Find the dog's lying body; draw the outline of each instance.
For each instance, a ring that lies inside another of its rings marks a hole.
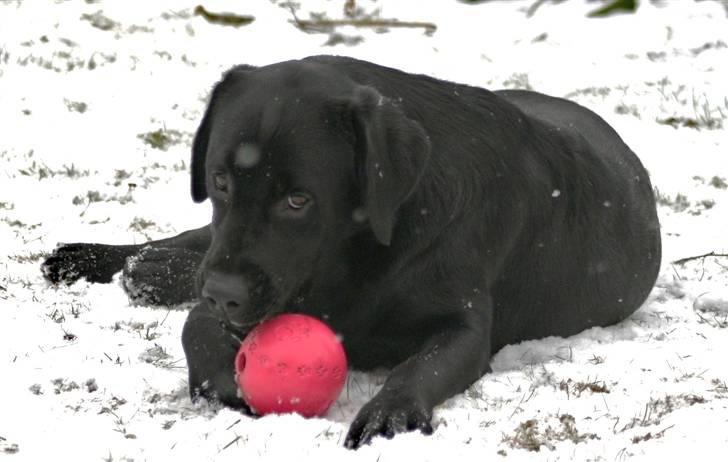
[[[124,279],[127,287],[144,287],[131,295],[165,305],[200,296],[200,304],[190,312],[183,334],[193,396],[213,397],[230,406],[243,407],[231,370],[240,339],[262,318],[284,311],[305,312],[326,320],[342,338],[352,368],[393,368],[383,388],[357,415],[347,437],[347,445],[354,448],[376,436],[417,429],[429,432],[433,406],[463,390],[489,370],[490,355],[506,344],[553,335],[566,337],[593,326],[614,324],[633,313],[646,298],[656,280],[661,254],[659,227],[650,179],[638,159],[606,123],[590,111],[571,102],[526,91],[493,92],[403,72],[347,58],[321,56],[256,68],[242,65],[231,70],[215,88],[192,148],[192,195],[197,202],[211,197],[214,212],[211,226],[140,246],[62,245],[47,260],[43,269],[51,281],[107,281],[126,264]]]

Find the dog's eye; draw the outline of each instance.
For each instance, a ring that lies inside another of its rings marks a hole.
[[[310,200],[310,196],[304,193],[300,192],[293,192],[288,195],[287,202],[290,209],[299,210],[306,206],[306,205]]]
[[[227,176],[222,173],[214,173],[213,176],[213,181],[215,189],[222,192],[227,192],[228,188],[228,183]]]

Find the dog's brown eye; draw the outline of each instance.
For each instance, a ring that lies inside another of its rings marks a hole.
[[[287,199],[288,205],[291,209],[298,210],[302,209],[305,205],[309,202],[310,198],[307,194],[299,192],[296,192],[289,194]]]
[[[228,187],[228,183],[226,175],[222,173],[214,173],[213,176],[213,181],[215,189],[222,192],[227,192]]]

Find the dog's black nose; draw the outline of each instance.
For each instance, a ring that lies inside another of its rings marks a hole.
[[[206,280],[201,291],[202,298],[209,304],[211,308],[217,309],[226,314],[228,318],[232,320],[241,316],[249,303],[249,292],[247,286],[242,277],[237,277],[231,274],[218,272],[212,272],[207,275]]]

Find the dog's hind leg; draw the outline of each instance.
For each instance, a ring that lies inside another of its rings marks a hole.
[[[41,268],[46,279],[55,284],[71,284],[82,278],[95,283],[110,283],[115,274],[123,270],[124,285],[133,303],[169,305],[195,300],[194,283],[195,274],[211,239],[209,226],[184,232],[174,237],[137,245],[113,245],[90,243],[61,244],[44,261]]]

